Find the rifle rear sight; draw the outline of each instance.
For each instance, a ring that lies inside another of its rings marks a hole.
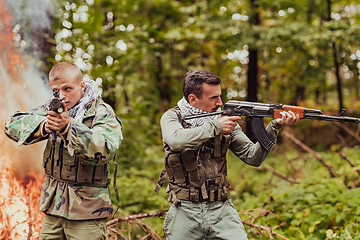
[[[62,99],[58,96],[60,95],[59,90],[54,90],[53,95],[53,99],[50,101],[49,106],[50,110],[51,110],[57,113],[62,113],[64,109],[63,110]]]

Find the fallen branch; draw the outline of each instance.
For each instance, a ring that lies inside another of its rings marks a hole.
[[[340,141],[343,147],[347,147],[348,145],[345,139],[341,134],[337,133],[336,136]]]
[[[342,128],[348,133],[352,136],[359,142],[360,142],[360,138],[357,133],[356,133],[348,128],[345,124],[338,122],[333,122],[337,125]]]
[[[325,160],[313,150],[307,146],[299,140],[296,137],[285,130],[282,130],[281,133],[283,135],[291,140],[296,144],[302,148],[306,151],[314,156],[315,158],[316,159],[327,168],[332,178],[335,178],[336,176],[334,172],[332,171],[332,167],[326,164]]]
[[[300,158],[299,156],[295,158],[291,159],[289,159],[286,155],[286,154],[282,148],[280,147],[278,147],[276,152],[281,154],[286,160],[289,164],[291,168],[294,173],[295,174],[294,179],[299,178],[301,178],[301,174],[300,171],[297,170],[294,165],[293,162],[294,161]]]
[[[280,173],[273,168],[268,165],[266,165],[257,169],[260,170],[266,170],[270,171],[275,175],[291,183],[295,184],[299,184],[299,183],[294,181],[290,179],[286,176]]]
[[[339,154],[340,155],[342,159],[346,160],[352,168],[355,168],[355,165],[349,160],[344,152],[340,151]],[[355,170],[357,171],[358,175],[360,175],[360,171],[359,169]]]
[[[122,230],[118,228],[114,227],[108,227],[107,239],[111,240],[114,239],[118,240],[118,236],[125,240],[131,240],[131,232],[130,234],[131,226],[134,225],[139,225],[145,233],[147,233],[144,237],[140,238],[137,239],[142,240],[151,240],[149,239],[161,240],[161,237],[148,225],[139,221],[140,220],[137,219],[133,220],[127,221],[128,225],[128,230]],[[128,233],[128,235],[127,237],[123,235],[123,232]],[[111,232],[116,234],[115,236],[111,234]]]
[[[272,212],[272,209],[268,210],[261,209],[257,208],[254,209],[244,210],[243,210],[238,213],[241,214],[245,214],[250,217],[245,221],[252,223],[257,219],[257,218],[262,217],[270,213],[271,214],[278,218],[280,217],[278,216]],[[257,214],[252,213],[255,211],[259,211],[258,212]]]
[[[264,231],[265,231],[270,234],[269,235],[268,237],[271,239],[273,239],[272,235],[277,236],[275,237],[281,238],[286,240],[290,240],[289,239],[273,231],[275,229],[287,223],[285,222],[284,222],[277,226],[273,229],[269,227],[264,226],[256,224],[249,223],[245,221],[241,221],[244,222],[242,223],[250,227],[255,228],[259,228]]]
[[[253,223],[256,218],[264,216],[268,214],[272,214],[278,218],[280,217],[278,216],[271,211],[273,210],[255,209],[251,209],[249,210],[244,210],[239,212],[239,214],[244,213],[249,216],[251,216],[246,220],[242,220],[242,222],[243,224],[253,228],[258,228],[262,231],[264,231],[268,234],[267,236],[271,239],[273,239],[273,235],[279,238],[286,239],[284,240],[289,240],[289,239],[273,231],[277,228],[287,223],[285,222],[284,222],[273,228],[256,224]],[[260,211],[256,214],[253,214],[252,211]],[[257,232],[261,235],[263,235],[262,232]],[[250,214],[246,212],[251,212]]]
[[[145,218],[159,217],[163,217],[166,216],[166,212],[162,211],[164,210],[159,210],[155,213],[146,213],[134,215],[131,215],[126,217],[122,217],[111,220],[107,222],[107,227],[110,227],[118,223],[123,222],[128,222],[134,220]]]
[[[122,217],[111,220],[107,222],[107,228],[112,232],[119,235],[124,239],[131,240],[130,235],[130,227],[134,222],[142,227],[142,229],[147,233],[142,239],[161,239],[158,235],[151,227],[146,224],[140,222],[139,219],[145,218],[160,217],[165,217],[167,213],[162,209],[154,213],[148,213],[126,216],[128,217]],[[270,210],[258,209],[251,209],[249,210],[244,210],[239,212],[239,214],[245,214],[249,216],[249,218],[245,220],[241,220],[243,224],[253,228],[261,235],[265,235],[271,239],[274,239],[273,236],[287,240],[289,239],[273,231],[286,223],[284,222],[277,226],[272,228],[272,227],[263,226],[258,224],[254,224],[254,222],[257,218],[262,217],[268,214],[272,214],[278,218],[280,218]],[[117,228],[111,227],[120,222],[128,222],[129,225],[128,230],[125,231]],[[128,237],[126,237],[121,233],[128,231]],[[258,212],[254,214],[255,210]],[[256,230],[257,228],[261,231]]]

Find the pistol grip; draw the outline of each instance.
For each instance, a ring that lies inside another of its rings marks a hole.
[[[57,135],[56,131],[54,131],[50,129],[51,130],[49,130],[51,135],[51,139],[52,143],[55,143],[56,141]]]

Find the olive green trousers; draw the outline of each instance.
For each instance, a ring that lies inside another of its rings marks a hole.
[[[180,204],[176,206],[172,203],[165,219],[163,228],[164,234],[167,240],[185,240],[183,239],[200,240],[220,239],[227,240],[247,240],[247,235],[238,213],[230,199],[225,201],[207,202],[200,202],[194,203],[190,201],[181,200]]]
[[[46,215],[44,219],[39,239],[42,240],[106,240],[106,219],[102,218],[103,219],[79,220],[70,220],[60,217]]]

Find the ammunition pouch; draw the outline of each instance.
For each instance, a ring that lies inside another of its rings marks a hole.
[[[169,200],[174,203],[180,199],[194,202],[203,201],[210,201],[225,200],[230,198],[229,191],[229,185],[226,178],[227,174],[227,168],[226,153],[229,146],[230,136],[220,135],[192,148],[187,148],[180,151],[172,151],[169,146],[165,145],[165,168],[169,181],[168,195],[170,196]],[[163,172],[157,186],[157,192],[165,180],[164,178],[165,174]]]
[[[178,151],[174,151],[164,142],[165,155],[164,168],[160,175],[155,191],[158,192],[160,188],[168,177],[169,183],[166,191],[169,197],[169,201],[175,204],[179,204],[179,200],[188,200],[193,202],[204,201],[210,201],[225,200],[230,198],[229,188],[229,184],[226,178],[227,174],[227,165],[226,154],[230,144],[230,135],[226,135],[220,134],[196,146]],[[177,107],[173,108],[177,116],[184,129],[189,127],[186,122],[182,120],[180,109]]]
[[[43,158],[43,165],[46,175],[54,179],[59,181],[72,183],[82,185],[95,186],[102,187],[106,186],[110,183],[109,181],[108,174],[109,168],[108,163],[104,165],[100,166],[94,166],[90,164],[83,158],[77,155],[71,156],[68,151],[64,146],[64,142],[62,138],[58,136],[54,145],[50,139],[49,139],[45,148]],[[83,123],[91,129],[92,117],[85,119]]]

